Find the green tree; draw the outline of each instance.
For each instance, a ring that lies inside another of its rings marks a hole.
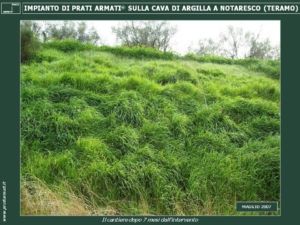
[[[144,46],[158,49],[163,51],[167,51],[169,49],[170,41],[173,36],[176,32],[176,28],[169,25],[167,22],[163,21],[163,22],[152,21],[134,22],[132,21],[117,27],[113,27],[113,31],[115,34],[118,40],[120,40],[123,45],[130,46]]]
[[[214,39],[208,38],[210,39],[205,39],[199,40],[197,49],[196,50],[196,54],[203,56],[208,55],[219,55],[221,50],[219,42],[212,40]]]
[[[47,23],[45,33],[46,31],[47,38],[52,39],[62,40],[63,39],[76,39],[76,34],[75,23],[71,21],[64,21],[63,24]]]
[[[44,34],[44,40],[53,39],[59,40],[66,39],[74,39],[83,42],[96,44],[99,40],[100,38],[97,32],[93,27],[89,29],[88,28],[86,23],[84,22],[76,23],[72,21],[65,21],[61,24],[53,23],[46,23],[46,28],[43,34]]]
[[[249,40],[249,56],[247,56],[251,58],[270,59],[279,59],[279,48],[275,46],[272,46],[270,40],[268,39],[261,40],[259,37],[259,34],[256,35],[252,34]]]
[[[247,40],[249,40],[250,33],[249,32],[245,32],[241,27],[228,26],[226,32],[221,34],[220,36],[221,36],[220,44],[222,47],[222,55],[225,56],[232,58],[236,58],[240,57],[241,53],[241,49],[247,45]]]

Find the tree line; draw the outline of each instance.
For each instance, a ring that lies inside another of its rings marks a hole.
[[[238,27],[228,26],[226,31],[220,34],[218,39],[205,39],[199,40],[198,46],[190,51],[202,56],[209,55],[215,55],[233,58],[250,58],[275,59],[279,59],[279,48],[272,46],[269,39],[262,39],[259,33],[250,32]],[[22,62],[29,60],[33,57],[41,42],[47,42],[53,40],[73,39],[84,43],[101,44],[101,38],[94,27],[88,27],[86,22],[64,21],[60,23],[50,23],[45,21],[43,25],[33,21],[21,21],[21,58]],[[172,26],[167,21],[130,21],[111,28],[112,32],[121,45],[130,47],[134,46],[149,47],[164,51],[171,51],[171,41],[177,31],[176,27]]]
[[[255,32],[246,31],[242,28],[238,27],[228,26],[225,32],[221,33],[218,39],[214,40],[212,38],[199,40],[198,47],[194,50],[196,54],[204,56],[205,55],[217,55],[232,58],[232,59],[239,58],[247,58],[270,59],[280,59],[280,51],[279,46],[273,46],[268,38],[265,39],[261,38],[260,32],[254,33]]]

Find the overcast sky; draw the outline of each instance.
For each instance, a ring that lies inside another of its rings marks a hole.
[[[224,32],[228,26],[241,27],[246,31],[250,31],[256,33],[260,32],[261,38],[269,38],[272,44],[275,45],[280,46],[280,20],[265,21],[254,20],[248,21],[235,20],[209,21],[203,20],[176,21],[172,21],[168,21],[171,25],[177,27],[177,32],[173,38],[171,42],[171,46],[172,50],[176,52],[181,54],[185,54],[191,48],[195,48],[197,44],[200,39],[209,38],[216,40],[218,39],[220,33]],[[101,38],[102,44],[109,45],[114,45],[118,44],[114,34],[113,35],[111,27],[115,26],[120,25],[125,21],[105,21],[85,21],[89,26],[93,26],[98,32]]]

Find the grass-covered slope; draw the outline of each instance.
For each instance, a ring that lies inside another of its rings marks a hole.
[[[252,201],[279,200],[280,148],[279,80],[273,77],[265,70],[259,70],[240,62],[220,63],[210,60],[196,60],[189,57],[180,58],[172,54],[146,49],[134,49],[85,46],[70,42],[58,42],[45,45],[34,61],[21,66],[21,140],[22,214],[101,214],[174,214],[178,215],[235,214],[235,201]],[[270,70],[278,70],[276,62]]]

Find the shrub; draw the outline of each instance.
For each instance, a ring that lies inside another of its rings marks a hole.
[[[51,49],[44,49],[42,50],[37,52],[36,56],[35,57],[35,61],[40,63],[41,62],[45,61],[50,62],[62,59],[64,58],[64,54],[61,52],[57,50]]]
[[[65,52],[70,52],[87,50],[91,50],[93,47],[93,45],[91,44],[82,43],[82,42],[72,39],[66,39],[62,40],[54,40],[47,42],[44,44],[42,45],[46,48],[54,49],[59,50]]]
[[[240,65],[245,67],[248,69],[258,72],[262,72],[268,75],[273,78],[278,79],[279,79],[280,75],[280,61],[278,60],[274,60],[252,59],[234,59],[226,58],[219,56],[200,56],[193,54],[188,54],[184,56],[185,59],[198,61],[199,62],[208,63],[206,62],[213,63],[221,64],[236,65]]]
[[[171,60],[176,58],[176,57],[173,53],[169,52],[163,52],[153,48],[141,47],[116,47],[102,46],[98,48],[101,51],[105,51],[110,52],[116,55],[126,57],[130,57],[142,59],[144,58],[147,59],[162,59]]]
[[[36,34],[36,33],[33,32],[32,27],[32,23],[28,22],[30,21],[26,21],[22,23],[21,24],[21,31],[20,29],[21,35],[21,62],[23,62],[23,63],[31,60],[35,58],[37,52],[40,47],[40,43]]]

